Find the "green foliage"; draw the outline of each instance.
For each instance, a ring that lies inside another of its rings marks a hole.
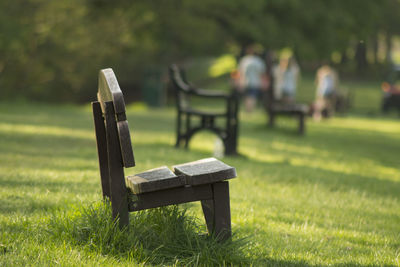
[[[158,72],[166,72],[166,68],[170,63],[187,61],[195,57],[207,57],[230,53],[238,53],[242,46],[251,42],[256,42],[270,49],[279,49],[283,47],[291,47],[302,62],[329,60],[333,52],[344,54],[349,47],[353,48],[361,40],[367,43],[371,40],[377,40],[378,33],[390,36],[398,33],[400,3],[394,0],[352,1],[339,0],[319,1],[310,0],[298,1],[289,0],[253,1],[236,0],[224,1],[201,1],[187,0],[157,1],[138,0],[133,2],[126,1],[82,0],[66,1],[30,0],[2,1],[0,7],[0,95],[3,99],[18,98],[71,102],[84,102],[90,99],[91,93],[96,86],[96,81],[92,79],[101,68],[112,67],[118,72],[120,83],[130,90],[130,94],[137,97],[141,94],[140,89],[145,82],[144,76],[148,70],[156,68]]]

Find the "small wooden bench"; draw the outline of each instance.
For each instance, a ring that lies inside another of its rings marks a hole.
[[[165,166],[153,169],[131,176],[125,177],[123,168],[134,167],[135,163],[125,108],[124,99],[112,69],[105,69],[100,71],[99,78],[99,84],[98,101],[92,102],[94,120],[103,196],[111,200],[113,218],[118,218],[120,227],[128,226],[129,222],[129,212],[195,201],[201,201],[208,231],[214,234],[221,240],[225,240],[231,236],[231,225],[229,195],[229,184],[226,180],[236,177],[236,169],[214,158],[208,158],[174,166],[172,171]]]
[[[286,116],[290,116],[298,119],[298,133],[302,136],[305,132],[305,119],[309,109],[307,105],[303,104],[295,103],[286,103],[278,101],[274,98],[272,90],[270,90],[270,94],[267,100],[266,106],[266,110],[269,117],[268,124],[271,128],[275,126],[276,116],[281,115]]]
[[[224,155],[237,155],[238,133],[238,112],[239,104],[237,95],[234,93],[230,94],[223,92],[199,89],[187,82],[182,72],[177,65],[171,65],[169,69],[170,79],[174,88],[176,99],[177,112],[176,137],[176,148],[183,144],[187,149],[192,136],[200,130],[210,130],[219,136],[223,142],[225,148]],[[192,98],[213,99],[221,99],[220,106],[224,107],[224,111],[218,112],[214,112],[196,107],[192,103]],[[217,120],[222,120],[224,126],[217,126]],[[200,124],[194,125],[193,121],[199,118]]]

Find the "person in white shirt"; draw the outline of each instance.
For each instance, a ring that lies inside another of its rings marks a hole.
[[[266,66],[263,60],[258,56],[255,53],[253,46],[249,46],[246,50],[246,55],[240,60],[239,65],[239,89],[245,93],[245,108],[247,112],[253,111],[257,102],[261,95],[261,91],[268,89],[268,81],[266,73]]]

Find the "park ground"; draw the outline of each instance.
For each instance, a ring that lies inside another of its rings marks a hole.
[[[380,94],[378,82],[349,82],[342,84],[353,93],[353,106],[349,113],[318,123],[308,119],[306,136],[300,137],[295,134],[295,121],[288,118],[279,119],[277,129],[269,129],[266,125],[266,116],[261,108],[251,115],[241,113],[239,148],[242,157],[224,157],[223,161],[237,168],[238,178],[232,180],[230,184],[233,244],[226,244],[230,252],[210,240],[198,239],[192,236],[205,231],[200,205],[196,203],[184,205],[178,210],[168,208],[163,216],[169,217],[169,224],[178,223],[180,216],[190,223],[192,219],[199,227],[182,227],[183,234],[203,244],[189,248],[172,240],[175,234],[172,229],[167,239],[158,238],[159,245],[152,249],[138,239],[133,243],[95,238],[104,229],[121,234],[110,225],[97,229],[89,219],[96,216],[95,224],[111,224],[101,203],[101,193],[94,133],[90,105],[59,105],[19,102],[0,104],[0,266],[63,266],[190,265],[209,266],[213,265],[296,266],[400,266],[400,121],[395,113],[385,117],[379,112]],[[216,137],[209,133],[199,133],[193,140],[189,150],[174,148],[175,111],[173,106],[153,109],[134,104],[128,106],[128,115],[137,167],[125,170],[127,175],[164,165],[168,166],[212,156]],[[156,215],[164,212],[158,210],[139,214],[132,223],[148,218],[136,231],[148,231],[146,226],[159,223]],[[312,79],[304,77],[298,98],[303,102],[309,102],[313,98]],[[215,248],[214,252],[207,250],[207,246]],[[151,231],[163,231],[155,227]]]

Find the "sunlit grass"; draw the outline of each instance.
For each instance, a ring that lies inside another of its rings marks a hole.
[[[306,136],[300,137],[295,134],[296,122],[289,118],[278,118],[276,130],[267,128],[265,114],[259,110],[252,115],[241,113],[239,151],[244,157],[225,157],[224,161],[237,168],[238,178],[231,181],[230,188],[232,223],[235,238],[247,238],[241,259],[257,266],[315,266],[338,265],[373,266],[399,266],[400,254],[400,157],[400,121],[376,116],[372,118],[355,116],[339,117],[318,123],[308,120]],[[148,260],[127,254],[107,254],[96,248],[101,243],[86,241],[78,242],[61,235],[57,238],[46,230],[53,219],[64,214],[71,227],[78,225],[75,219],[85,208],[101,200],[100,185],[92,120],[89,105],[83,107],[24,104],[19,105],[1,103],[0,111],[0,266],[40,265],[90,266],[94,265],[109,266],[136,264],[151,264]],[[129,105],[128,116],[137,166],[125,171],[130,174],[163,165],[171,166],[180,163],[212,156],[216,137],[212,133],[202,132],[195,136],[188,151],[173,148],[175,111],[171,109],[138,109]],[[204,228],[200,205],[194,202],[183,206]],[[185,259],[177,257],[177,264],[185,265]],[[72,229],[68,226],[64,229],[66,234]]]

